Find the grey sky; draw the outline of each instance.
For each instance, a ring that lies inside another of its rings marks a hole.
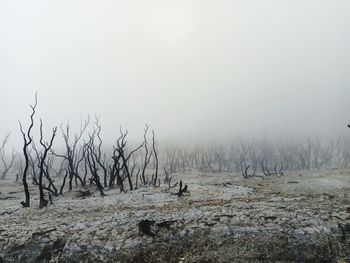
[[[1,95],[0,114],[1,123],[0,136],[11,130],[14,137],[19,137],[17,119],[27,121],[30,110],[28,104],[33,101],[34,93],[38,91],[39,100],[38,115],[43,118],[47,128],[70,119],[75,125],[82,114],[96,114],[100,116],[107,138],[114,138],[120,124],[136,135],[141,135],[144,122],[151,124],[161,138],[211,138],[214,131],[220,137],[233,136],[239,134],[328,134],[345,132],[345,122],[350,121],[350,2],[346,0],[250,0],[206,1],[202,0],[152,1],[137,0],[121,1],[28,1],[2,0],[0,4],[0,86]]]

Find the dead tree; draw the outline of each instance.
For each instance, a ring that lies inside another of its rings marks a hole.
[[[278,172],[279,175],[282,176],[283,176],[285,171],[287,168],[285,168],[281,163],[280,168]]]
[[[125,178],[124,176],[126,176],[128,180],[130,190],[133,190],[133,186],[130,173],[129,171],[128,162],[125,156],[125,148],[127,143],[126,138],[126,137],[128,133],[127,129],[125,133],[123,133],[121,129],[121,140],[118,140],[117,142],[117,146],[116,150],[117,150],[119,156],[119,160],[121,160],[122,164],[118,166],[122,169],[121,170],[119,170],[123,172],[123,178],[121,178],[119,179],[123,181]]]
[[[20,179],[23,174],[23,169],[24,169],[23,165],[23,161],[19,156],[17,159],[16,157],[15,166],[16,171],[17,169],[16,178],[16,182]]]
[[[105,154],[102,158],[102,151],[101,149],[102,145],[101,132],[102,128],[100,124],[99,125],[99,120],[96,116],[95,119],[95,124],[97,129],[96,133],[97,139],[98,137],[99,142],[97,146],[93,152],[94,152],[95,157],[96,161],[100,167],[101,169],[102,167],[104,178],[104,187],[107,187],[107,174],[106,159]]]
[[[29,166],[33,185],[38,185],[38,181],[39,167],[40,163],[39,159],[40,154],[35,145],[34,141],[32,141],[31,148],[28,154],[29,160]]]
[[[55,185],[54,184],[54,180],[51,178],[50,173],[51,169],[52,171],[51,165],[53,164],[48,164],[44,163],[45,168],[44,171],[44,175],[48,182],[48,186],[46,187],[45,185],[43,186],[46,191],[47,189],[47,191],[55,196],[58,196],[58,191]]]
[[[82,179],[82,177],[78,174],[80,174],[80,170],[79,169],[82,163],[86,157],[86,153],[83,151],[87,151],[84,148],[85,145],[82,146],[81,145],[77,151],[77,157],[74,163],[74,167],[75,171],[74,174],[78,176],[74,176],[75,184],[78,185],[78,178]],[[85,182],[83,179],[83,184],[81,185],[85,185],[86,180]]]
[[[109,188],[113,188],[115,183],[115,180],[117,180],[117,184],[120,189],[123,190],[123,186],[121,176],[121,167],[120,160],[121,156],[118,153],[117,149],[115,148],[114,148],[112,157],[113,163],[110,167],[110,173]]]
[[[177,172],[178,167],[178,147],[176,146],[172,146],[165,149],[164,158],[165,158],[164,163],[164,165],[169,173],[169,174],[173,174]]]
[[[128,180],[130,190],[133,190],[133,186],[131,178],[131,176],[128,165],[128,162],[125,156],[124,150],[125,149],[121,148],[119,153],[121,157],[123,164],[123,171],[125,175]]]
[[[121,154],[119,153],[123,152],[120,150],[125,147],[126,143],[125,139],[128,133],[128,131],[122,132],[122,130],[120,130],[121,135],[120,136],[117,140],[117,145],[113,147],[113,153],[112,158],[113,162],[112,167],[110,171],[110,175],[109,188],[113,188],[115,180],[117,180],[117,185],[120,189],[121,191],[125,191],[124,190],[122,175],[123,166]]]
[[[147,134],[149,127],[146,123],[145,125],[146,127],[144,131],[144,147],[145,151],[144,155],[144,159],[142,171],[141,177],[142,181],[142,184],[146,185],[148,183],[145,176],[146,169],[150,161],[150,160],[152,153],[153,152],[149,152],[147,140]]]
[[[152,132],[152,141],[153,151],[155,159],[155,174],[154,178],[153,185],[156,186],[158,178],[158,157],[155,144],[155,135],[153,129]]]
[[[10,133],[7,133],[5,136],[5,137],[0,147],[0,152],[2,152],[6,145],[10,136]]]
[[[124,179],[128,180],[130,190],[134,190],[133,184],[131,178],[133,171],[130,170],[129,165],[129,161],[133,154],[140,150],[144,146],[144,142],[139,146],[133,150],[131,150],[129,154],[126,154],[126,150],[125,150],[127,142],[126,139],[128,133],[127,129],[124,133],[121,129],[121,136],[118,138],[116,147],[114,149],[112,158],[114,162],[111,172],[110,186],[114,186],[113,185],[115,178],[117,179],[117,185],[120,187],[121,191],[124,191],[123,183]]]
[[[265,167],[264,161],[261,161],[261,167],[262,171],[265,176],[269,176],[273,175],[269,170],[267,167],[266,165]]]
[[[53,164],[51,168],[55,174],[55,177],[59,177],[58,178],[62,177],[63,174],[65,169],[66,163],[66,159],[62,159],[58,167],[57,169],[57,167],[55,168]],[[52,156],[54,156],[53,154]]]
[[[135,188],[133,189],[138,189],[138,180],[141,169],[138,169],[136,174],[135,177]]]
[[[167,167],[163,167],[164,173],[165,175],[164,179],[164,183],[169,183],[167,182],[171,181],[170,173],[169,172],[166,168]]]
[[[66,181],[68,174],[69,174],[67,170],[65,170],[65,173],[62,184],[60,188],[59,195],[63,195],[63,191]]]
[[[188,190],[188,186],[186,184],[183,188],[183,184],[181,180],[179,186],[179,190],[178,193],[175,194],[179,197],[182,197],[183,195],[184,192],[185,194]]]
[[[30,207],[30,195],[27,180],[27,174],[29,166],[28,147],[32,142],[32,139],[31,132],[34,125],[34,121],[33,118],[35,114],[35,110],[37,105],[37,94],[35,94],[35,104],[32,106],[31,104],[30,106],[32,110],[32,115],[31,113],[30,118],[31,122],[26,134],[23,130],[23,128],[21,123],[19,120],[20,130],[22,134],[24,143],[23,148],[23,152],[25,160],[25,165],[24,167],[22,179],[24,188],[25,196],[25,201],[22,201],[21,203],[23,207]]]
[[[244,170],[242,173],[243,177],[244,178],[246,179],[254,177],[256,175],[255,172],[256,174],[255,170],[252,174],[248,173],[249,167],[250,169],[250,165],[248,165]]]
[[[280,176],[284,175],[285,168],[284,168],[282,164],[279,169],[278,171],[278,167],[277,163],[276,163],[272,172],[270,172],[269,168],[266,167],[268,166],[264,166],[264,162],[263,161],[261,162],[262,170],[265,176],[279,175]]]
[[[214,160],[216,164],[217,168],[215,171],[215,172],[222,173],[225,166],[225,150],[223,145],[221,144],[217,144],[219,145],[214,146],[212,150],[214,153]]]
[[[242,175],[244,179],[248,179],[251,178],[256,177],[264,179],[264,176],[257,174],[256,175],[256,171],[253,171],[253,173],[248,173],[248,171],[250,167],[250,165],[248,165],[244,170],[242,173]]]
[[[88,173],[89,168],[88,168],[87,151],[87,146],[86,144],[83,146],[82,155],[84,161],[83,168],[84,173],[83,178],[84,186],[86,183],[86,181]]]
[[[87,156],[88,166],[92,175],[92,178],[89,180],[95,184],[101,196],[105,196],[104,189],[100,181],[100,178],[98,174],[98,164],[97,164],[94,151],[96,150],[94,144],[94,134],[89,136],[91,138],[90,139],[87,145]]]
[[[39,182],[38,187],[39,185],[39,208],[41,209],[47,206],[48,202],[45,198],[43,182],[43,177],[45,173],[45,161],[50,150],[53,144],[54,139],[56,135],[57,129],[57,127],[54,128],[52,134],[51,139],[49,143],[47,143],[43,141],[42,120],[40,120],[40,143],[43,147],[43,151],[40,157],[40,165]],[[47,178],[50,183],[51,186],[53,183],[50,179],[49,175],[47,173]]]
[[[73,187],[73,179],[75,179],[76,185],[78,180],[83,187],[85,184],[83,180],[78,173],[78,168],[81,161],[81,155],[79,158],[79,153],[78,144],[82,137],[89,123],[89,118],[83,122],[81,125],[79,133],[74,135],[74,140],[70,143],[70,127],[69,122],[66,126],[64,130],[61,125],[61,130],[62,134],[65,144],[66,150],[65,154],[61,154],[53,153],[55,155],[59,157],[64,158],[67,162],[67,168],[69,179],[69,191],[71,191]]]
[[[4,169],[1,174],[1,179],[5,179],[9,171],[12,167],[14,163],[16,156],[14,152],[14,148],[12,151],[10,161],[7,161],[6,157],[6,153],[5,148],[10,134],[7,134],[1,146],[0,147],[0,158],[3,164]]]

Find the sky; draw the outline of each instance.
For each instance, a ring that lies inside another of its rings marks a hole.
[[[131,137],[142,136],[144,124],[148,123],[156,132],[158,138],[165,140],[207,140],[215,138],[229,138],[240,135],[254,136],[259,135],[280,136],[320,134],[330,136],[347,132],[346,125],[350,120],[350,0],[219,0],[215,1],[197,0],[130,0],[126,1],[108,0],[93,1],[89,0],[32,1],[0,0],[0,7],[0,137],[11,131],[13,142],[20,141],[18,119],[28,126],[30,110],[29,104],[34,102],[34,93],[38,92],[37,118],[42,118],[46,131],[69,120],[74,130],[79,127],[79,120],[84,116],[96,114],[100,117],[106,142],[113,141],[118,135],[120,126],[128,128]]]

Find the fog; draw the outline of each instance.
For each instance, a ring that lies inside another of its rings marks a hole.
[[[144,123],[150,124],[160,140],[199,140],[226,139],[235,136],[302,136],[313,135],[332,136],[348,132],[346,125],[350,118],[350,73],[350,18],[349,14],[350,4],[349,0],[306,0],[300,1],[284,0],[196,1],[190,0],[162,1],[18,1],[0,1],[0,89],[1,93],[0,114],[1,124],[0,137],[10,130],[13,144],[19,141],[18,118],[26,125],[29,121],[30,107],[34,100],[34,93],[38,92],[37,116],[43,119],[45,128],[49,128],[70,121],[73,127],[78,128],[80,117],[95,114],[100,116],[106,141],[113,142],[119,133],[119,125],[129,129],[131,138],[142,135]]]

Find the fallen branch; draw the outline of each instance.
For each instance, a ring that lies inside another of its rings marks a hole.
[[[20,209],[16,209],[13,211],[4,211],[4,212],[0,214],[2,216],[8,214],[6,215],[10,215],[19,210]]]
[[[49,233],[53,232],[57,230],[57,228],[51,228],[53,229],[49,229],[41,232],[36,232],[32,234],[32,238],[35,239],[38,237],[43,236]]]

